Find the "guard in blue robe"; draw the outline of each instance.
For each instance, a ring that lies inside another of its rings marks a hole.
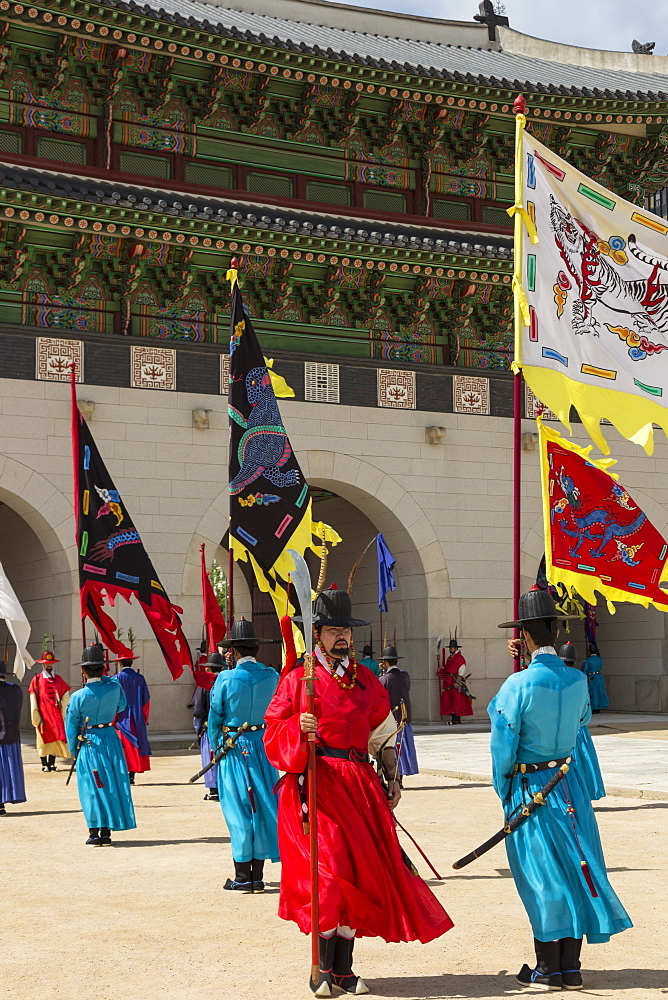
[[[18,685],[7,682],[8,669],[4,660],[0,660],[0,816],[6,815],[5,803],[19,804],[26,801],[23,765],[21,751],[19,726],[23,697],[22,689]]]
[[[606,795],[604,784],[595,747],[587,725],[582,725],[579,730],[573,757],[579,774],[587,789],[590,799],[599,800]],[[560,647],[559,656],[568,666],[577,669],[577,653],[575,645],[569,642]]]
[[[208,719],[210,708],[210,695],[211,689],[198,685],[193,698],[193,724],[199,743],[202,767],[206,767],[212,760],[211,746],[208,733]],[[204,783],[207,790],[204,796],[205,800],[219,801],[218,784],[218,768],[212,768],[204,774]],[[227,666],[222,655],[217,652],[212,652],[203,666],[204,672],[210,675],[217,675]],[[213,682],[214,677],[210,677]]]
[[[412,711],[410,697],[411,680],[408,671],[399,669],[398,660],[404,658],[399,656],[395,646],[389,644],[382,652],[380,657],[381,673],[379,680],[388,692],[393,716],[399,727],[395,742],[401,788],[403,785],[403,776],[419,774],[419,770],[412,726]]]
[[[571,769],[538,810],[505,840],[512,875],[532,926],[536,956],[535,969],[524,966],[517,978],[521,984],[550,989],[581,988],[580,953],[583,936],[590,942],[607,942],[611,936],[633,925],[609,883],[590,794],[574,757],[580,729],[591,717],[585,676],[567,665],[557,656],[553,645],[558,633],[558,619],[552,598],[548,591],[534,590],[520,597],[518,622],[505,623],[501,627],[519,627],[533,659],[527,669],[509,676],[488,708],[492,726],[491,747],[494,786],[503,803],[506,818],[513,816],[541,789],[565,762]]]
[[[150,770],[150,757],[152,753],[147,731],[148,720],[150,709],[150,693],[148,685],[143,675],[133,668],[132,663],[137,657],[133,654],[128,658],[123,658],[119,661],[123,669],[113,678],[122,686],[126,699],[126,707],[118,716],[116,723],[123,747],[131,785],[135,783],[135,775]]]
[[[208,728],[211,745],[215,753],[226,741],[235,741],[218,765],[218,786],[222,810],[229,831],[235,870],[235,877],[226,881],[224,888],[248,893],[264,891],[263,873],[265,860],[279,861],[277,826],[277,797],[274,790],[279,774],[268,762],[263,742],[264,716],[279,683],[279,676],[275,669],[258,662],[254,657],[262,640],[258,639],[251,622],[241,619],[232,626],[230,637],[218,645],[234,651],[235,669],[218,674],[211,692]],[[239,735],[244,722],[248,727]]]
[[[94,846],[111,845],[111,830],[135,829],[136,824],[126,763],[120,738],[114,724],[115,716],[126,708],[126,699],[122,687],[113,679],[103,675],[105,665],[103,647],[98,644],[85,648],[80,665],[86,681],[85,686],[73,693],[68,704],[65,722],[68,745],[73,755],[77,755],[76,774],[80,801],[89,830],[88,844]]]
[[[607,708],[609,704],[605,683],[602,673],[602,660],[596,647],[592,644],[589,648],[589,655],[583,664],[582,668],[583,672],[587,675],[591,708],[593,713],[597,714],[603,709]]]

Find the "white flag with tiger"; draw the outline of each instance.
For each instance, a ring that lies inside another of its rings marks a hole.
[[[567,163],[524,131],[522,164],[523,204],[537,231],[538,243],[523,240],[521,271],[522,334],[516,358],[533,393],[567,424],[571,406],[575,407],[593,439],[607,453],[608,449],[598,424],[607,417],[625,437],[636,441],[652,452],[652,422],[668,428],[668,222],[617,196]]]

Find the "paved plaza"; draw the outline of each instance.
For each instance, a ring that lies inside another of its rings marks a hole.
[[[66,771],[43,774],[30,749],[25,749],[28,803],[8,807],[9,816],[0,820],[3,848],[2,888],[4,925],[0,993],[1,1000],[192,1000],[199,997],[221,1000],[308,1000],[309,941],[276,915],[280,865],[267,865],[268,892],[258,896],[234,895],[221,890],[232,868],[228,837],[219,805],[203,800],[203,787],[186,784],[199,765],[196,753],[153,757],[151,773],[139,776],[133,791],[138,829],[116,834],[112,848],[85,847],[86,830],[74,783],[65,789]],[[398,816],[435,864],[444,881],[437,883],[403,833],[401,842],[456,923],[454,929],[430,945],[387,945],[375,938],[359,941],[356,966],[371,988],[371,997],[438,1000],[524,996],[513,976],[531,953],[531,934],[501,846],[459,873],[451,864],[492,834],[500,824],[500,805],[489,783],[422,774],[410,779]],[[612,882],[636,926],[605,945],[584,947],[585,997],[657,1000],[668,994],[668,955],[664,916],[668,909],[668,873],[665,862],[665,802],[610,797],[596,808]],[[468,736],[448,736],[439,741],[451,748]]]
[[[605,713],[595,718],[590,727],[608,794],[668,800],[668,722],[654,715]],[[491,780],[491,760],[489,750],[489,724],[474,722],[458,727],[449,727],[445,730],[433,731],[432,727],[417,727],[415,741],[421,768],[444,776]]]

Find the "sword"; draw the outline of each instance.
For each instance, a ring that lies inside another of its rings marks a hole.
[[[506,823],[503,828],[472,852],[453,864],[453,869],[458,870],[466,866],[489,851],[508,836],[515,832],[540,806],[544,805],[547,797],[565,776],[569,769],[569,765],[564,763],[541,790],[535,793],[532,800],[513,818]]]
[[[90,742],[85,739],[85,735],[89,721],[89,717],[86,717],[81,733],[77,736],[78,743],[66,782],[66,788],[69,784],[72,776],[75,770],[78,757],[84,742]]]
[[[304,832],[309,834],[311,889],[311,986],[315,991],[320,983],[319,914],[318,863],[316,784],[316,754],[315,733],[308,733],[309,753],[308,772],[308,807],[309,823],[304,825]],[[292,549],[288,549],[295,567],[290,576],[300,605],[304,632],[305,650],[303,675],[306,687],[308,713],[314,714],[314,676],[312,591],[310,575],[307,565],[302,555]]]
[[[205,774],[222,760],[222,759],[235,745],[238,739],[248,727],[248,723],[246,721],[233,737],[229,737],[213,757],[211,761],[196,774],[189,779],[189,783],[193,783]]]

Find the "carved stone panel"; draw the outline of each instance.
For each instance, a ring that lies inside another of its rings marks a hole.
[[[176,386],[175,381],[176,353],[174,349],[155,347],[131,346],[131,387],[136,388],[166,390],[174,390]]]
[[[74,362],[76,374],[75,378],[76,382],[83,382],[84,343],[80,341],[41,337],[37,339],[36,362],[36,379],[43,380],[70,381],[71,367]]]

